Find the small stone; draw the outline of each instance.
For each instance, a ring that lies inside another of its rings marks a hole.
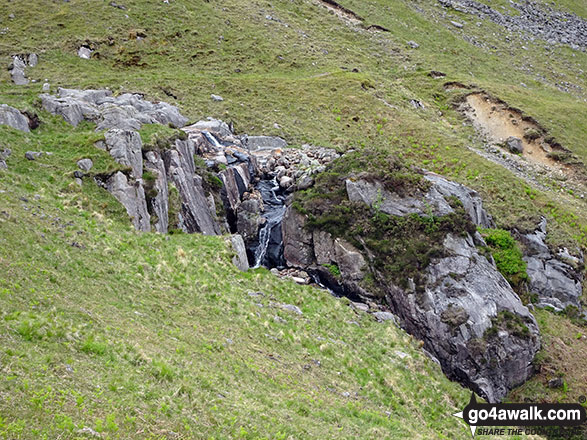
[[[411,40],[407,42],[407,44],[410,48],[415,49],[419,48],[419,44],[414,41]]]
[[[564,384],[564,382],[562,378],[561,377],[557,377],[550,380],[549,379],[548,386],[550,388],[562,388]]]
[[[211,98],[213,101],[220,102],[225,100],[221,97],[221,96],[213,94],[211,94]]]
[[[280,187],[284,189],[286,189],[290,187],[293,183],[293,179],[291,177],[287,176],[282,176],[279,182]]]
[[[83,187],[83,182],[81,178],[75,178],[74,180],[77,185],[81,187],[82,185]]]
[[[308,283],[307,282],[305,279],[298,277],[292,276],[291,279],[298,284],[304,285]]]
[[[47,83],[44,83],[42,87],[42,91],[46,93],[46,92],[50,92],[50,84],[46,82]]]
[[[463,27],[463,24],[459,23],[460,22],[451,21],[451,24],[456,27],[460,29],[464,28]]]
[[[85,46],[81,46],[78,50],[78,56],[83,59],[90,59],[92,54],[92,50]]]
[[[373,314],[373,315],[379,322],[392,321],[395,323],[397,322],[396,319],[395,315],[394,315],[390,312],[379,311],[374,313]]]
[[[93,437],[101,437],[101,434],[89,427],[85,427],[77,431],[78,434],[85,434],[89,435]]]
[[[286,310],[295,313],[299,315],[303,315],[303,313],[300,308],[294,305],[288,304],[281,304],[280,307],[284,310]]]
[[[91,159],[87,158],[76,161],[78,162],[77,163],[77,166],[82,170],[86,172],[88,172],[93,166],[93,162]]]
[[[25,154],[25,158],[28,160],[33,161],[35,160],[43,154],[41,152],[27,151]]]
[[[403,359],[410,356],[407,353],[397,350],[394,352],[396,356],[397,356],[401,359]]]
[[[356,309],[361,311],[366,312],[369,310],[369,306],[367,304],[358,302],[351,302],[351,306]]]

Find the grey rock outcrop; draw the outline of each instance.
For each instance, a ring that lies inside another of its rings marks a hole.
[[[533,373],[532,362],[540,346],[538,326],[534,318],[493,264],[479,254],[471,237],[460,237],[450,233],[445,239],[444,246],[452,255],[434,260],[425,272],[426,282],[424,291],[406,291],[392,285],[386,287],[387,297],[406,330],[424,341],[425,348],[437,358],[448,377],[468,385],[491,402],[500,401],[509,390],[527,380]],[[517,330],[511,330],[510,325],[519,326]]]
[[[144,189],[140,181],[130,181],[124,173],[117,172],[105,182],[106,188],[125,208],[135,228],[139,231],[147,232],[151,230],[150,217],[148,212]]]
[[[29,123],[28,118],[17,109],[12,107],[5,104],[0,104],[0,125],[7,125],[18,130],[25,132],[30,132]]]
[[[193,157],[195,152],[193,143],[189,140],[183,141],[177,140],[175,145],[176,149],[167,151],[165,155],[165,161],[167,174],[179,191],[182,207],[181,211],[182,221],[181,227],[188,233],[200,232],[206,235],[217,235],[221,232],[218,224],[215,220],[215,213],[212,213],[202,186],[202,180],[200,176],[194,173],[195,166]]]
[[[26,152],[25,153],[25,158],[30,161],[34,161],[38,158],[43,154],[42,152],[28,151]]]
[[[529,279],[529,291],[538,295],[537,307],[550,307],[560,312],[571,305],[581,311],[581,303],[583,275],[581,270],[584,263],[582,258],[572,256],[565,250],[561,250],[556,254],[552,253],[546,243],[546,219],[543,218],[534,233],[520,234],[520,238],[525,248],[524,260],[527,264],[527,272]]]
[[[5,149],[2,151],[0,151],[0,169],[7,169],[8,167],[6,161],[11,154],[13,152],[9,149]]]
[[[93,51],[89,48],[85,46],[81,46],[78,50],[77,54],[80,58],[89,60],[91,58]]]
[[[169,225],[169,191],[166,171],[164,162],[159,152],[150,151],[145,154],[145,168],[155,176],[154,182],[145,182],[145,186],[147,190],[149,209],[151,216],[151,220],[155,219],[154,226],[155,230],[160,233],[167,233]]]
[[[238,207],[237,214],[237,229],[247,245],[250,245],[258,240],[259,233],[259,229],[263,222],[261,216],[263,209],[263,204],[261,200],[255,198],[251,198],[242,202]]]
[[[35,67],[38,62],[38,55],[32,53],[28,55],[14,55],[12,58],[12,62],[9,68],[11,75],[12,81],[17,85],[25,85],[29,83],[29,79],[26,77],[25,70],[27,66],[31,67]]]
[[[432,184],[429,190],[421,197],[413,196],[402,197],[396,193],[391,192],[384,188],[380,182],[372,182],[364,180],[346,180],[346,188],[349,201],[365,203],[373,208],[376,204],[380,211],[390,215],[429,214],[431,212],[436,215],[446,215],[455,211],[446,199],[450,197],[455,197],[461,201],[465,210],[473,223],[485,227],[493,227],[493,221],[490,215],[484,210],[480,196],[473,190],[455,182],[450,181],[434,173],[426,173],[423,177]]]
[[[111,129],[105,133],[105,145],[107,150],[117,163],[131,167],[132,171],[132,176],[136,178],[141,178],[143,173],[142,142],[141,138],[138,132],[133,130]]]
[[[69,123],[75,126],[83,120],[86,120],[97,123],[97,130],[105,130],[114,128],[125,130],[139,130],[143,124],[157,123],[166,125],[171,124],[177,127],[182,127],[187,123],[188,119],[181,115],[176,107],[164,102],[155,103],[145,100],[140,94],[123,94],[114,98],[110,90],[80,90],[59,88],[57,96],[46,94],[41,95],[42,102],[45,109],[51,113],[61,115]]]
[[[534,318],[496,268],[494,262],[481,255],[475,245],[477,240],[469,234],[448,233],[442,243],[443,252],[441,257],[433,258],[428,266],[424,268],[417,287],[412,279],[407,280],[407,287],[399,288],[370,263],[373,257],[366,244],[361,251],[340,238],[319,230],[309,231],[306,225],[306,216],[289,206],[283,221],[284,256],[288,265],[314,274],[335,291],[362,302],[369,302],[375,299],[360,281],[368,275],[378,285],[384,301],[399,320],[403,328],[423,341],[425,349],[438,359],[446,375],[470,387],[491,402],[500,401],[509,390],[527,380],[533,372],[532,361],[540,346],[538,327]],[[379,182],[346,179],[346,187],[349,200],[374,206],[390,215],[401,216],[412,214],[429,215],[431,209],[438,217],[454,212],[447,198],[456,197],[462,202],[466,213],[474,223],[488,225],[493,222],[484,210],[480,198],[474,191],[429,172],[424,176],[431,184],[428,190],[403,197],[389,191]],[[341,275],[333,274],[330,268],[336,265]]]

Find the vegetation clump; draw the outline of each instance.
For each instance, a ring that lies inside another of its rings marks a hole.
[[[367,149],[348,154],[335,162],[323,173],[317,177],[314,187],[297,195],[294,207],[308,215],[308,227],[313,230],[325,230],[335,237],[341,237],[373,256],[372,266],[383,278],[403,288],[409,288],[411,278],[419,291],[424,287],[424,270],[434,258],[442,258],[445,254],[443,243],[448,233],[474,233],[475,229],[460,203],[454,199],[449,200],[455,212],[444,216],[411,214],[406,216],[393,216],[380,211],[377,202],[373,207],[349,201],[346,194],[345,179],[360,173],[361,179],[369,179],[382,182],[386,189],[402,196],[422,194],[430,186],[418,171],[411,169],[395,156],[381,152]]]
[[[523,255],[521,250],[509,231],[501,229],[481,229],[481,233],[489,248],[489,250],[495,261],[497,268],[515,290],[519,293],[524,290],[525,284],[528,280],[528,276],[526,272],[527,266],[526,262],[522,259]]]

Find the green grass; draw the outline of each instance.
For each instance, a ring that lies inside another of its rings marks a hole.
[[[520,294],[525,290],[525,284],[528,280],[528,276],[526,272],[527,266],[526,262],[522,259],[523,253],[510,232],[500,229],[481,229],[480,231],[489,248],[490,252],[494,259],[498,270],[508,281],[513,288]]]
[[[67,184],[71,177],[62,172],[51,182],[43,178],[52,173],[52,155],[28,163],[23,156],[25,145],[16,148],[10,160],[11,170],[2,174],[0,200],[0,363],[4,379],[0,383],[0,437],[14,439],[53,438],[82,438],[77,432],[87,426],[109,438],[168,438],[171,431],[187,438],[467,438],[463,423],[447,415],[467,403],[467,392],[444,377],[439,368],[423,354],[418,343],[391,324],[385,325],[348,307],[348,301],[334,298],[328,292],[280,280],[262,268],[243,274],[231,264],[231,253],[223,238],[184,234],[174,235],[139,234],[131,230],[125,214],[105,191],[86,180],[82,189]],[[301,317],[278,308],[273,303],[297,304],[304,313]],[[393,352],[398,349],[410,355],[401,361]],[[74,146],[66,142],[60,146],[66,151]],[[260,291],[265,295],[253,297],[247,293]]]
[[[87,426],[112,438],[171,438],[174,432],[189,438],[466,438],[464,425],[446,416],[468,401],[467,393],[445,379],[408,336],[390,326],[381,326],[322,292],[278,280],[262,269],[242,275],[231,266],[224,239],[176,234],[165,236],[135,234],[122,207],[88,177],[80,188],[72,179],[78,158],[91,157],[96,175],[121,169],[107,154],[92,145],[103,137],[87,122],[74,129],[40,109],[38,95],[46,78],[53,87],[110,88],[115,92],[144,92],[148,99],[174,103],[193,121],[212,115],[233,122],[238,133],[283,135],[293,146],[309,143],[345,149],[369,147],[396,154],[409,166],[425,167],[478,190],[500,229],[533,229],[542,214],[549,218],[549,244],[587,247],[587,207],[579,194],[563,193],[555,181],[552,192],[537,190],[499,166],[484,160],[466,147],[482,143],[452,106],[463,92],[443,90],[443,81],[457,81],[478,86],[537,119],[557,140],[585,162],[587,154],[584,102],[587,83],[576,73],[587,68],[587,54],[560,47],[546,51],[544,42],[528,43],[513,35],[508,43],[497,25],[458,15],[468,33],[488,44],[485,50],[462,40],[460,31],[417,13],[412,4],[432,12],[434,1],[340,0],[343,5],[391,32],[372,33],[352,28],[311,1],[246,2],[241,0],[150,2],[124,0],[125,11],[91,0],[60,1],[6,2],[1,20],[0,61],[7,66],[13,53],[38,52],[41,63],[26,74],[37,82],[19,88],[10,83],[8,70],[0,69],[0,102],[40,114],[42,125],[27,135],[0,126],[0,148],[12,148],[8,171],[0,171],[0,231],[0,370],[0,435],[7,438],[76,438],[77,430]],[[565,318],[539,312],[541,329],[547,335],[572,328]],[[176,130],[148,125],[140,132],[144,142],[154,148]],[[100,57],[81,61],[75,51],[88,39],[95,45]],[[270,306],[271,301],[296,303],[305,313],[299,318]],[[569,360],[556,355],[556,342],[544,349],[555,369]],[[584,1],[566,0],[557,3],[586,17]],[[581,382],[578,370],[566,373],[571,394]],[[524,389],[525,398],[538,388],[546,398],[554,394],[530,381]],[[33,163],[23,159],[26,150],[50,151]],[[171,188],[170,217],[177,216],[179,201],[177,191]],[[395,346],[411,355],[400,363],[393,355]],[[428,77],[430,69],[448,74],[442,81]],[[416,112],[409,103],[412,98],[422,101],[426,108]],[[564,93],[556,86],[566,82],[580,86]],[[408,39],[420,43],[418,51],[405,48]],[[574,365],[582,365],[580,350],[571,357]],[[266,296],[252,299],[246,293],[261,290]],[[211,92],[225,97],[223,102],[210,101]],[[135,40],[138,31],[147,38]]]

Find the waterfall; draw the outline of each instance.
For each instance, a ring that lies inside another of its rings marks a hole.
[[[210,144],[216,148],[223,148],[223,147],[214,135],[209,132],[205,130],[202,130],[202,133],[206,139]]]
[[[254,253],[254,267],[259,267],[262,265],[270,267],[279,267],[283,266],[283,255],[281,231],[281,224],[286,208],[284,198],[277,180],[274,178],[271,180],[263,180],[258,183],[257,187],[263,199],[265,210],[264,215],[266,222],[259,231],[259,235],[258,244]]]

